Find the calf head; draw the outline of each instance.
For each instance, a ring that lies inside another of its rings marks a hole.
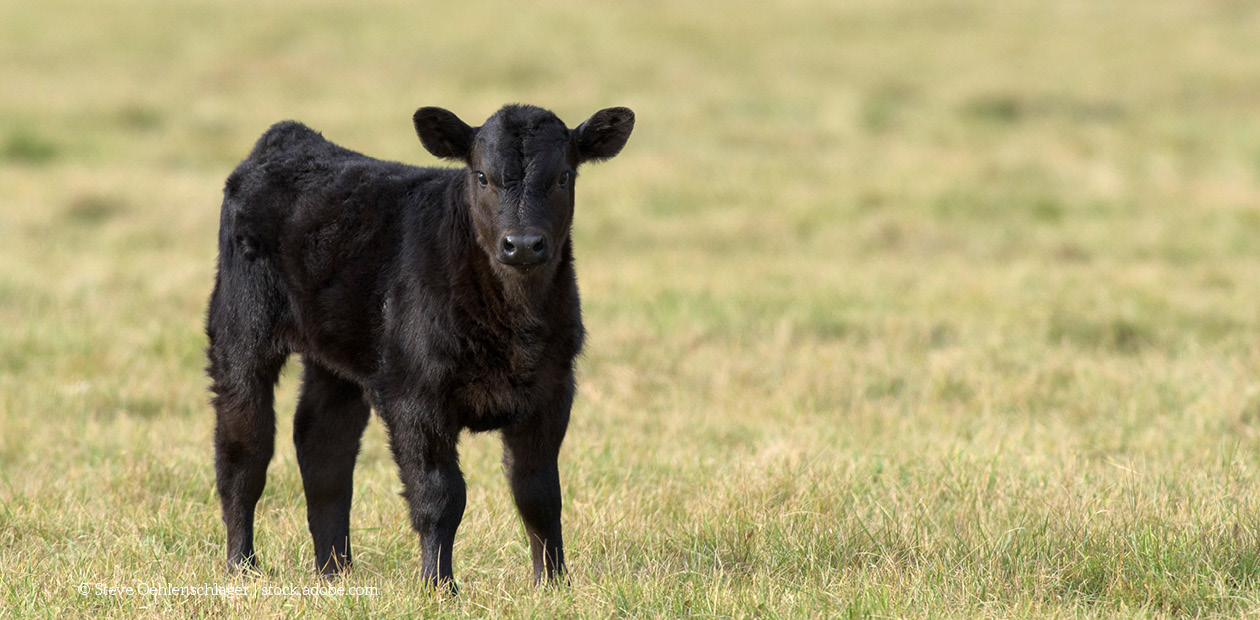
[[[509,105],[500,109],[480,127],[471,127],[449,111],[435,107],[419,108],[412,119],[423,146],[437,157],[461,161],[466,164],[468,199],[478,242],[501,279],[517,279],[553,272],[567,242],[574,211],[574,191],[577,167],[584,162],[608,159],[619,153],[634,127],[634,112],[624,107],[602,109],[572,130],[549,111],[533,106]]]

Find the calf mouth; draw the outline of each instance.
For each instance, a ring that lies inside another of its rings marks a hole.
[[[500,260],[491,261],[500,281],[515,288],[532,289],[537,289],[544,286],[555,272],[558,261],[551,259],[543,261],[524,263],[506,263]]]
[[[502,265],[508,268],[503,271],[524,277],[531,276],[541,271],[551,261],[543,262],[539,262],[527,264],[515,264],[503,263],[500,261]]]

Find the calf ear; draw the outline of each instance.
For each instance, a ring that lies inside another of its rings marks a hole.
[[[621,151],[633,130],[635,119],[633,111],[624,107],[613,107],[598,111],[574,130],[575,138],[579,157],[582,162],[605,160],[613,157]]]
[[[446,159],[460,159],[467,160],[471,153],[476,130],[465,123],[453,113],[445,109],[437,107],[424,107],[417,110],[413,116],[413,123],[418,136],[424,147],[435,156]]]

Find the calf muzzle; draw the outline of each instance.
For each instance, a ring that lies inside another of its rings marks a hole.
[[[528,228],[507,232],[500,238],[498,260],[505,264],[516,267],[527,267],[546,262],[551,256],[551,244],[549,236],[542,229]]]

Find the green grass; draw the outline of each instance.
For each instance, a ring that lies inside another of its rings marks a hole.
[[[193,2],[49,0],[0,4],[0,539],[0,617],[678,617],[1236,617],[1260,615],[1260,50],[1260,9],[1248,1],[984,2],[874,1],[572,3]],[[630,105],[639,124],[622,156],[584,172],[574,232],[589,340],[562,465],[571,588],[532,589],[526,544],[501,475],[496,437],[468,436],[461,446],[470,495],[454,558],[462,596],[443,601],[418,589],[418,552],[380,423],[371,424],[357,468],[353,523],[357,569],[334,585],[376,588],[374,596],[261,596],[262,586],[317,586],[291,435],[295,362],[281,381],[277,452],[258,514],[261,577],[228,578],[213,475],[201,321],[213,274],[221,182],[270,122],[297,117],[343,145],[380,157],[431,165],[409,126],[415,107],[441,104],[475,123],[512,100],[547,106],[573,125],[603,106]],[[250,597],[81,595],[80,583],[135,588],[142,584],[253,586]]]

